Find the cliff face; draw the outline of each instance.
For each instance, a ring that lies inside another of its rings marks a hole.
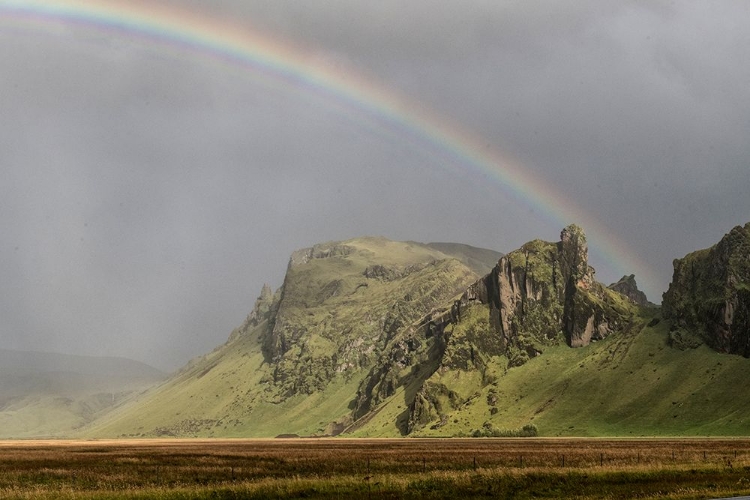
[[[324,390],[332,381],[362,377],[362,370],[368,370],[397,332],[423,317],[436,307],[452,300],[477,278],[477,274],[461,262],[461,256],[455,257],[423,244],[394,242],[379,238],[363,238],[346,242],[322,244],[293,252],[291,256],[283,285],[275,295],[265,286],[245,324],[229,340],[233,340],[256,327],[263,327],[259,339],[267,370],[262,381],[269,401],[280,402],[297,395],[308,395]]]
[[[665,318],[673,320],[670,338],[675,346],[682,346],[680,341],[695,331],[704,342],[718,351],[750,357],[750,223],[734,228],[717,244],[711,248],[694,252],[673,262],[674,269],[673,278],[668,290],[663,296],[662,310]]]
[[[587,345],[593,340],[601,340],[619,328],[624,315],[629,313],[618,298],[594,279],[594,268],[588,266],[588,249],[584,232],[579,226],[570,225],[561,232],[561,240],[555,244],[539,241],[531,242],[503,257],[489,276],[485,278],[484,285],[488,291],[487,301],[490,311],[491,324],[497,334],[501,335],[506,345],[515,345],[528,351],[532,351],[534,343],[544,343],[561,336],[570,347],[579,347]]]
[[[399,334],[360,387],[353,416],[356,420],[364,417],[401,387],[416,387],[409,409],[402,417],[402,433],[408,434],[440,418],[467,401],[476,390],[492,382],[499,366],[506,369],[522,365],[531,358],[541,355],[548,346],[565,343],[572,347],[580,347],[601,339],[629,325],[634,311],[633,306],[624,296],[606,288],[594,279],[594,270],[588,264],[588,251],[584,230],[572,224],[561,232],[561,241],[554,243],[535,240],[502,257],[490,273],[474,283],[455,301],[433,312]]]

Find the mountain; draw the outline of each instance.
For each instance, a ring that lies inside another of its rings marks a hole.
[[[648,301],[646,294],[639,290],[636,283],[635,276],[631,274],[622,277],[618,282],[612,284],[607,287],[625,296],[637,305],[649,307],[656,307],[656,305]]]
[[[586,234],[573,224],[562,230],[559,242],[534,240],[505,255],[455,244],[424,244],[367,238],[318,245],[292,253],[283,286],[275,292],[265,285],[249,316],[223,346],[189,364],[168,381],[104,416],[83,430],[82,436],[208,436],[345,435],[365,437],[487,435],[609,436],[652,435],[747,435],[750,400],[743,391],[750,376],[750,364],[745,358],[717,352],[736,352],[747,329],[747,228],[735,228],[718,246],[675,262],[675,278],[665,297],[664,312],[649,304],[630,275],[608,288],[595,280],[595,270],[589,265]]]
[[[673,345],[681,347],[694,347],[704,342],[718,351],[750,357],[750,223],[734,228],[713,247],[691,253],[681,259],[676,259],[673,264],[674,270],[672,283],[663,297],[663,311],[665,317],[673,321],[669,339]]]
[[[430,424],[440,427],[446,424],[450,414],[467,405],[475,395],[499,379],[506,369],[522,365],[550,347],[565,344],[572,347],[581,347],[629,327],[636,308],[620,294],[604,287],[594,280],[594,270],[588,264],[588,250],[585,235],[579,227],[572,225],[562,230],[560,243],[553,243],[536,240],[502,257],[489,274],[473,283],[451,307],[440,314],[429,315],[420,322],[400,331],[359,389],[354,411],[354,429],[359,428],[381,410],[380,406],[403,388],[405,401],[410,405],[395,419],[400,434],[411,434]]]
[[[122,402],[135,391],[142,390],[165,378],[166,374],[146,364],[122,358],[78,356],[39,352],[0,350],[0,438],[21,438],[65,436],[98,417]]]
[[[296,251],[291,256],[283,285],[274,294],[266,285],[245,322],[230,335],[228,342],[211,353],[192,362],[164,385],[138,398],[134,403],[97,423],[90,431],[90,435],[269,436],[285,433],[314,434],[335,433],[350,423],[352,399],[360,384],[401,331],[457,299],[474,282],[495,265],[501,254],[461,245],[395,242],[380,238],[361,238],[343,242],[327,243]]]

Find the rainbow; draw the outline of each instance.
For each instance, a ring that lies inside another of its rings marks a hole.
[[[270,38],[224,20],[213,19],[174,7],[167,8],[132,0],[102,1],[80,0],[0,0],[0,22],[5,18],[43,26],[53,23],[78,25],[128,37],[136,37],[183,57],[203,57],[213,61],[251,71],[255,77],[265,78],[322,96],[335,105],[356,112],[359,119],[382,124],[434,155],[449,160],[439,163],[446,168],[454,168],[487,177],[520,201],[541,212],[560,228],[574,221],[586,229],[592,256],[600,259],[620,274],[636,273],[644,289],[658,291],[654,274],[645,263],[637,258],[627,244],[598,220],[552,189],[539,177],[471,132],[381,84],[374,78],[347,70],[344,75],[302,49],[289,47]]]

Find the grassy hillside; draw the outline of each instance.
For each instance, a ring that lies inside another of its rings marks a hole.
[[[65,436],[105,413],[134,394],[165,378],[166,374],[148,365],[123,358],[106,358],[66,355],[50,353],[0,350],[0,438],[24,438]]]
[[[292,256],[283,287],[276,293],[273,304],[267,304],[270,294],[266,291],[246,323],[232,333],[228,342],[211,353],[192,362],[164,384],[142,395],[85,430],[88,436],[169,436],[264,437],[286,434],[313,435],[339,433],[349,422],[352,401],[362,380],[371,366],[382,354],[389,336],[460,294],[481,275],[462,263],[471,251],[473,267],[486,273],[495,262],[496,252],[482,252],[463,245],[456,245],[456,256],[451,255],[451,244],[441,250],[423,244],[394,242],[381,238],[362,238],[339,243],[328,243],[295,252]]]
[[[634,330],[575,350],[563,345],[548,347],[543,354],[518,367],[507,368],[508,360],[501,356],[488,360],[487,376],[496,379],[480,390],[482,374],[475,370],[451,370],[435,377],[467,400],[463,406],[448,413],[444,424],[433,428],[438,420],[413,435],[418,436],[471,435],[473,431],[488,428],[511,431],[533,423],[541,436],[743,436],[750,432],[750,400],[743,392],[750,377],[750,359],[718,353],[705,346],[683,351],[667,346],[669,324],[665,320],[652,327],[644,326],[651,318],[645,316]],[[139,435],[238,437],[266,437],[284,434],[314,435],[332,431],[328,424],[337,417],[344,417],[361,378],[341,379],[323,391],[274,404],[257,397],[248,399],[262,379],[262,362],[257,336],[244,338],[225,354],[222,349],[205,357],[160,388],[140,396],[128,412],[110,414],[86,434],[101,436]],[[377,412],[350,435],[357,437],[401,437],[399,421],[403,419],[416,387],[404,386],[380,406]]]
[[[699,343],[670,344],[671,320],[663,319],[658,308],[643,308],[593,280],[593,270],[587,264],[584,234],[575,226],[564,229],[561,243],[532,242],[502,258],[492,272],[482,279],[466,263],[494,260],[494,255],[458,245],[399,243],[375,237],[319,245],[293,253],[283,287],[274,294],[266,287],[245,323],[233,332],[225,345],[194,361],[169,380],[119,407],[82,431],[82,437],[270,437],[285,434],[309,435],[340,434],[362,437],[509,435],[526,428],[544,436],[735,436],[748,434],[750,359],[718,353]]]
[[[261,350],[259,335],[265,324],[261,324],[251,332],[238,338],[203,357],[195,360],[164,384],[138,396],[125,407],[101,419],[92,427],[86,430],[86,436],[150,436],[267,437],[287,433],[296,433],[309,435],[323,432],[333,416],[344,415],[347,411],[347,397],[355,391],[359,379],[339,380],[325,391],[291,398],[279,403],[272,402],[265,390],[266,383],[261,381],[268,371]]]
[[[572,349],[562,345],[549,347],[542,354],[519,367],[507,368],[507,358],[495,357],[489,364],[497,380],[477,391],[476,372],[452,371],[440,376],[451,388],[469,399],[461,408],[447,414],[444,425],[427,426],[415,435],[422,436],[468,435],[474,431],[489,428],[511,431],[533,423],[542,436],[745,436],[750,430],[750,399],[746,395],[747,382],[750,378],[750,360],[739,356],[720,354],[704,346],[684,351],[668,347],[669,323],[663,320],[654,326],[644,326],[651,318],[646,316],[628,333],[611,337],[582,348]],[[354,435],[365,437],[398,435],[394,423],[404,404],[402,391],[385,404],[377,416]]]

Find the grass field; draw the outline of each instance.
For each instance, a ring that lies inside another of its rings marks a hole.
[[[573,498],[585,499],[654,498],[695,499],[750,494],[750,439],[410,439],[388,440],[320,439],[268,440],[145,440],[111,441],[0,441],[0,498],[66,498],[70,499],[149,498],[171,499],[204,498]]]

